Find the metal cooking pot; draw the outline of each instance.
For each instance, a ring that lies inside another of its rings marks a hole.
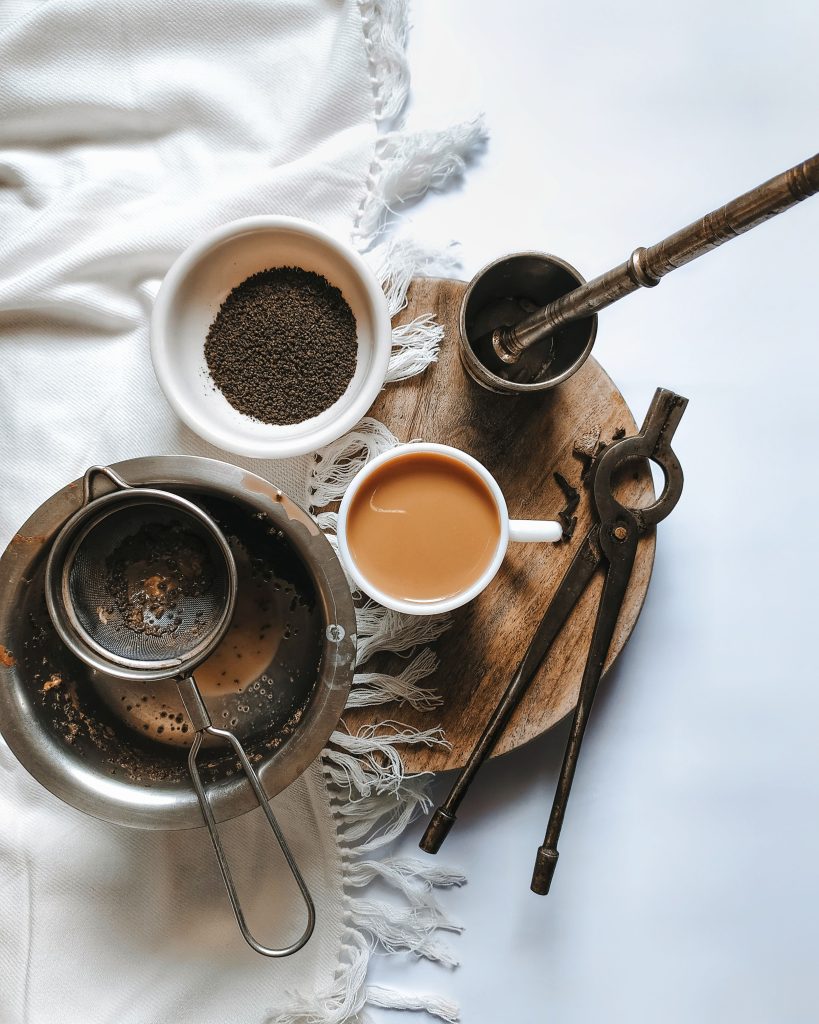
[[[306,512],[266,480],[235,466],[209,459],[175,456],[133,459],[111,467],[130,483],[169,490],[199,504],[217,521],[232,547],[239,572],[239,610],[233,625],[240,630],[243,594],[281,628],[263,624],[266,645],[259,643],[246,671],[259,676],[234,685],[229,660],[220,666],[205,695],[214,721],[228,724],[246,748],[268,796],[273,797],[295,780],[320,753],[341,716],[351,684],[355,657],[355,613],[348,585],[333,549]],[[168,685],[120,681],[85,666],[57,638],[46,609],[43,584],[46,558],[57,531],[81,505],[81,485],[76,480],[46,501],[12,539],[0,562],[0,732],[19,761],[49,791],[79,810],[120,825],[160,830],[203,827],[202,813],[185,764],[192,731],[185,728],[184,708]],[[230,748],[214,741],[200,767],[216,822],[251,811],[257,801]],[[248,656],[247,637],[239,631],[221,642]]]

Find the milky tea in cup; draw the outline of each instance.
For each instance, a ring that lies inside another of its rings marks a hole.
[[[500,541],[500,518],[497,505],[485,483],[470,467],[443,453],[419,451],[386,461],[365,480],[351,501],[346,524],[348,549],[361,574],[380,591],[406,601],[425,602],[446,600],[468,589],[488,569]]]
[[[445,445],[412,442],[383,454],[363,469],[351,483],[340,508],[338,529],[339,551],[344,564],[362,590],[385,606],[412,614],[433,614],[464,605],[488,585],[500,566],[510,539],[555,541],[562,535],[557,522],[509,522],[505,501],[496,481],[481,464],[465,453]]]

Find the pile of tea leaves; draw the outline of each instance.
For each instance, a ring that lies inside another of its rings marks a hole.
[[[263,423],[285,425],[298,423],[316,416],[334,404],[344,394],[356,371],[357,335],[355,318],[341,291],[319,274],[296,267],[277,267],[256,273],[235,287],[226,298],[208,332],[205,347],[207,367],[214,384],[236,410]]]

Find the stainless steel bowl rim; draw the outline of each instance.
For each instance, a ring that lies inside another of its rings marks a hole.
[[[333,549],[310,516],[279,489],[250,471],[217,460],[188,456],[157,456],[126,460],[110,467],[132,484],[160,489],[177,487],[240,502],[271,517],[303,559],[313,579],[326,627],[319,677],[310,702],[293,734],[255,766],[269,796],[275,796],[302,774],[319,755],[344,710],[355,665],[356,626],[355,611],[347,580]],[[203,827],[201,811],[192,786],[172,791],[159,785],[127,785],[68,756],[60,740],[40,727],[30,711],[29,693],[11,669],[0,663],[0,733],[24,768],[48,790],[69,805],[101,819],[131,827],[165,830]],[[3,629],[14,612],[14,583],[25,583],[25,572],[41,558],[61,529],[81,504],[81,481],[71,482],[46,500],[19,529],[0,560],[0,578],[9,583],[0,592],[0,625]],[[208,786],[216,821],[223,821],[250,811],[257,804],[249,785],[243,778],[234,776]]]

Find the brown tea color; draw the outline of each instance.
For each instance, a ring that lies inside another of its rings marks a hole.
[[[453,597],[469,588],[488,568],[496,552],[500,535],[500,519],[496,502],[482,479],[468,466],[446,454],[430,452],[407,452],[384,463],[365,480],[352,500],[347,519],[347,544],[361,575],[383,593],[404,601],[434,602]]]

